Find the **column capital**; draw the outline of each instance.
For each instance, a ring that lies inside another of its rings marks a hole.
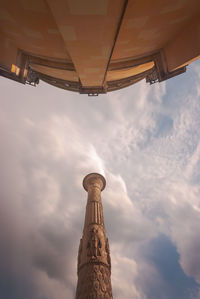
[[[90,186],[94,186],[95,188],[95,186],[99,187],[101,191],[103,191],[106,185],[106,181],[104,177],[100,174],[96,173],[91,173],[87,175],[86,175],[83,181],[83,186],[86,191],[88,191],[88,189]]]

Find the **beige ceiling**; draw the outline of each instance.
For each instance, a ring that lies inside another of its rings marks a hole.
[[[110,62],[121,62],[149,55],[163,49],[166,56],[166,63],[170,63],[168,68],[172,70],[200,55],[200,40],[196,42],[200,23],[200,9],[199,0],[71,0],[36,0],[32,1],[22,0],[8,1],[0,0],[0,65],[10,69],[12,64],[17,64],[17,52],[21,50],[34,56],[43,57],[48,60],[59,60],[71,63],[74,67],[73,71],[62,70],[45,66],[34,66],[34,69],[50,76],[73,81],[80,81],[84,87],[104,86],[105,80],[112,80],[124,78],[135,72],[142,72],[143,67],[126,69],[107,71]],[[194,18],[196,22],[190,30],[186,30]],[[186,40],[190,40],[191,47]],[[182,33],[182,39],[178,38]],[[180,51],[183,58],[180,58]]]

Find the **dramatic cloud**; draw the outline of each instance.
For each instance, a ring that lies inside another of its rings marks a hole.
[[[0,120],[1,145],[0,150],[0,239],[0,297],[8,299],[67,299],[74,298],[77,280],[76,267],[79,240],[82,232],[87,194],[82,187],[82,178],[90,172],[101,172],[107,180],[107,186],[102,195],[106,228],[110,241],[112,264],[112,280],[114,299],[141,299],[198,299],[200,295],[200,246],[199,235],[200,213],[200,100],[199,80],[200,76],[200,66],[197,61],[186,73],[163,83],[148,86],[144,81],[124,90],[93,98],[60,90],[41,82],[37,88],[20,85],[1,77]]]

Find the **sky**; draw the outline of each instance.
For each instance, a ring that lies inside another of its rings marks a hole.
[[[105,225],[110,244],[112,268],[113,299],[200,299],[200,240],[199,236],[200,220],[200,60],[188,66],[187,72],[167,81],[149,86],[143,81],[124,89],[95,97],[90,97],[59,89],[42,82],[36,87],[25,85],[0,77],[0,100],[0,241],[0,299],[74,299],[77,280],[77,258],[79,242],[82,234],[87,196],[81,184],[84,176],[92,172],[99,172],[105,176],[107,183],[106,189],[102,193]]]

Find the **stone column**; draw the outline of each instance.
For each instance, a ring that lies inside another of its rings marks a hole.
[[[83,181],[83,187],[88,193],[88,197],[86,209],[85,220],[82,239],[80,241],[78,257],[78,281],[76,295],[76,299],[112,299],[111,276],[111,267],[109,245],[104,225],[103,210],[101,199],[101,191],[105,188],[106,182],[102,175],[95,173],[91,173],[86,176]]]

